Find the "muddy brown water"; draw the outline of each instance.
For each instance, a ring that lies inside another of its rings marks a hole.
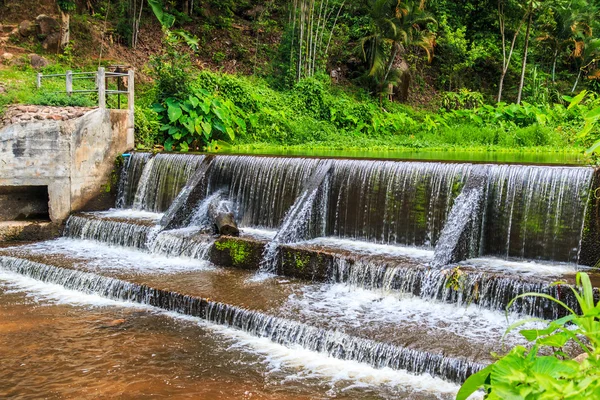
[[[0,287],[0,398],[21,399],[89,399],[110,398],[131,399],[154,398],[225,399],[382,399],[405,398],[420,399],[439,398],[434,395],[423,393],[411,393],[383,386],[369,387],[352,387],[354,382],[350,380],[328,381],[318,377],[302,376],[296,368],[280,369],[249,349],[238,347],[233,339],[195,322],[175,319],[167,315],[137,307],[77,305],[62,304],[34,298],[25,293]]]

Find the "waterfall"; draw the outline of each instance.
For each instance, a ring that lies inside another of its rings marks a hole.
[[[511,300],[520,294],[532,292],[543,293],[558,298],[572,308],[577,309],[577,301],[568,288],[557,286],[541,280],[519,278],[511,275],[495,274],[463,269],[457,272],[458,276],[452,276],[454,270],[441,270],[424,267],[406,266],[367,259],[354,260],[336,257],[329,271],[329,280],[333,283],[344,283],[358,288],[413,295],[423,298],[461,305],[473,304],[483,308],[504,311]],[[555,319],[564,316],[564,311],[544,299],[535,297],[516,300],[511,307],[512,312],[548,319]],[[457,282],[456,287],[451,283]]]
[[[325,207],[329,187],[326,182],[328,176],[333,166],[333,162],[329,160],[321,161],[313,174],[306,183],[302,192],[298,197],[287,213],[274,239],[266,245],[260,268],[261,272],[276,273],[276,259],[278,255],[278,249],[281,244],[292,243],[305,239],[309,239],[309,235],[317,236],[324,228],[324,221],[327,211]]]
[[[336,160],[329,197],[330,201],[327,228],[327,234],[347,238],[383,243],[431,247],[435,245],[452,206],[470,173],[472,166],[468,164],[448,164],[436,163]]]
[[[118,208],[124,208],[132,205],[135,197],[142,173],[146,164],[151,158],[151,153],[133,153],[125,160],[121,171],[116,206]]]
[[[592,180],[593,168],[521,166],[491,165],[483,216],[483,221],[479,254],[508,258],[535,259],[577,263],[586,206]]]
[[[421,374],[425,373],[451,381],[460,383],[484,366],[477,363],[458,358],[453,358],[352,336],[339,331],[321,329],[305,324],[201,298],[181,294],[91,273],[61,268],[12,257],[0,256],[0,268],[17,273],[45,282],[61,285],[68,289],[99,295],[110,299],[133,302],[156,307],[164,310],[201,318],[213,323],[228,326],[261,337],[267,338],[276,343],[288,346],[300,346],[308,350],[323,353],[336,358],[361,362],[379,368],[405,369],[412,373]]]
[[[162,212],[168,209],[175,198],[204,160],[204,156],[177,154],[159,154],[153,157],[143,153],[137,153],[131,156],[122,178],[126,180],[125,188],[117,206],[155,212]],[[135,184],[129,182],[137,177],[139,181]]]
[[[486,166],[481,167],[475,167],[461,193],[456,199],[455,203],[449,215],[435,249],[433,265],[439,267],[463,260],[467,258],[476,251],[481,220],[481,211],[485,187],[488,177],[489,168]]]
[[[234,213],[238,216],[240,226],[249,226],[269,228],[276,228],[280,226],[287,212],[300,194],[306,182],[319,164],[319,160],[311,159],[240,156],[223,156],[215,159],[211,168],[208,193],[212,193],[224,187],[228,188],[229,198],[234,204]]]
[[[206,236],[198,236],[198,230],[183,229],[164,231],[160,232],[148,246],[152,254],[159,254],[172,257],[185,257],[202,260],[208,259],[208,253],[212,247],[214,240]]]
[[[115,245],[140,249],[147,249],[147,245],[154,227],[152,226],[109,220],[97,219],[92,216],[83,216],[75,215],[68,218],[63,235],[70,238],[77,239],[93,240],[111,245]]]

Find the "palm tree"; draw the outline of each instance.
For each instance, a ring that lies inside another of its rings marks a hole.
[[[421,47],[426,53],[429,61],[432,57],[435,39],[434,34],[427,30],[427,24],[436,22],[434,18],[423,10],[424,1],[418,2],[411,0],[365,0],[372,22],[371,33],[360,41],[363,56],[368,65],[368,70],[366,76],[375,93],[381,96],[388,87],[397,85],[402,81],[406,82],[410,79],[404,54],[412,47]],[[406,67],[400,68],[403,63]]]

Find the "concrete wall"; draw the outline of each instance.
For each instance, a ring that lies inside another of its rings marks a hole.
[[[49,212],[52,222],[60,223],[66,219],[70,213],[79,210],[101,193],[105,184],[109,181],[115,158],[120,154],[133,147],[133,138],[128,127],[128,112],[124,110],[95,109],[78,118],[62,121],[48,120],[14,123],[0,129],[0,186],[48,186]]]

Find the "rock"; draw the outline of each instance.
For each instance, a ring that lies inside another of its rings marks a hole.
[[[5,61],[11,61],[14,57],[14,55],[12,53],[6,52],[2,54],[2,60]]]
[[[5,87],[0,85],[0,94],[3,94],[7,92],[5,91],[7,91]]]
[[[56,53],[60,50],[61,38],[61,34],[59,33],[52,33],[48,35],[47,35],[43,42],[42,43],[42,48],[47,51],[52,53]]]
[[[35,69],[39,69],[45,67],[49,64],[48,60],[36,54],[30,54],[29,57],[31,66]]]
[[[40,39],[46,39],[50,35],[54,33],[58,33],[60,38],[60,26],[59,22],[55,19],[46,15],[42,14],[36,18],[36,30],[37,34]]]
[[[579,363],[583,362],[583,361],[589,357],[588,353],[583,353],[574,358],[574,362],[575,361]]]
[[[28,37],[32,35],[35,31],[36,27],[33,23],[27,20],[24,20],[19,24],[18,29],[19,34],[23,37]]]

